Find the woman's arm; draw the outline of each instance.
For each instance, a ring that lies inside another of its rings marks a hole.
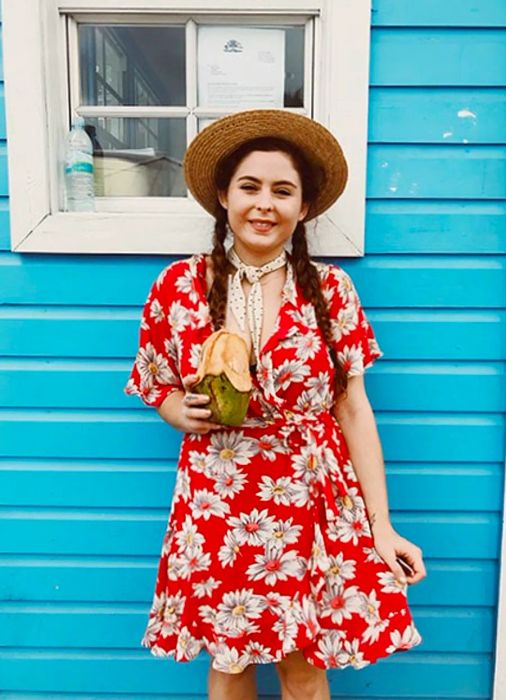
[[[374,544],[377,551],[400,581],[412,584],[419,582],[427,575],[422,556],[422,551],[418,546],[402,537],[395,531],[391,523],[388,504],[387,489],[382,450],[374,415],[367,396],[362,374],[348,378],[347,397],[339,401],[335,407],[334,413],[339,423],[346,441],[353,466],[359,480],[369,518]],[[413,573],[406,577],[398,562],[398,556],[411,566]]]
[[[386,482],[382,449],[373,412],[366,393],[363,375],[359,375],[348,378],[347,397],[340,400],[335,407],[334,413],[340,425],[346,441],[352,463],[360,483],[369,517],[371,528],[391,527],[388,502]]]

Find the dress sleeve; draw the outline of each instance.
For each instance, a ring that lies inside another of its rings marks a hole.
[[[359,296],[349,275],[341,268],[335,265],[329,265],[324,273],[323,292],[328,303],[332,328],[333,341],[333,348],[341,365],[349,377],[363,374],[383,353],[378,344],[372,327],[361,304]]]
[[[139,346],[128,382],[124,389],[126,394],[139,396],[144,403],[150,406],[156,407],[160,406],[170,393],[183,388],[178,366],[178,345],[170,321],[170,309],[171,301],[170,296],[167,292],[170,286],[166,284],[166,270],[164,270],[153,284],[145,303],[140,325]]]

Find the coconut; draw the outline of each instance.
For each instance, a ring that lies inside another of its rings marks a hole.
[[[252,383],[249,368],[249,352],[245,339],[238,334],[221,329],[211,334],[203,344],[201,359],[197,371],[197,382],[192,388],[192,392],[208,395],[211,401],[205,406],[211,410],[209,420],[223,425],[238,426],[242,424],[247,412],[252,387]]]

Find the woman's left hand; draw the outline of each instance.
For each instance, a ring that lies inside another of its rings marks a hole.
[[[410,585],[415,584],[422,580],[427,575],[422,556],[422,550],[415,544],[399,535],[390,525],[386,526],[377,526],[372,529],[375,549],[391,570],[399,581],[404,582]],[[403,569],[397,560],[398,557],[403,559],[412,569],[414,573],[410,574]]]

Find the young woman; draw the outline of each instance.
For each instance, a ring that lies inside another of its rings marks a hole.
[[[205,648],[212,658],[208,682],[210,700],[251,700],[256,697],[255,665],[275,662],[284,700],[329,700],[326,669],[352,667],[359,669],[397,651],[407,650],[422,642],[407,603],[407,586],[426,577],[421,548],[397,534],[390,521],[381,446],[363,379],[364,370],[382,355],[350,277],[338,265],[310,260],[304,222],[324,212],[345,189],[347,165],[338,142],[324,127],[303,116],[278,110],[250,110],[218,120],[195,137],[185,156],[185,177],[193,196],[215,217],[214,246],[210,255],[198,254],[171,264],[159,274],[147,299],[141,324],[140,347],[126,390],[157,409],[163,420],[184,433],[172,506],[161,555],[153,603],[142,643],[155,654],[190,662]],[[220,327],[241,334],[248,342],[253,388],[246,418],[238,429],[210,422],[207,397],[192,392],[204,340]]]

